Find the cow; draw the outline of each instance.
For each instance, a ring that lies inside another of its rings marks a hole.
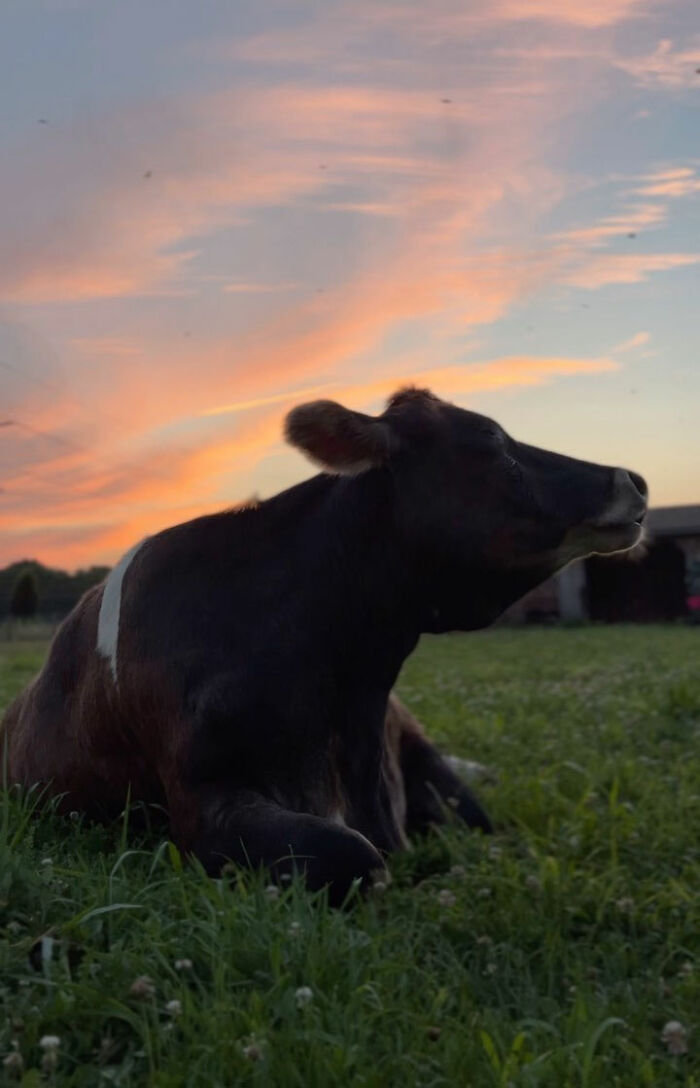
[[[45,784],[67,807],[98,816],[120,812],[126,796],[166,806],[172,840],[213,875],[229,863],[266,868],[277,881],[301,870],[310,889],[327,887],[331,902],[341,902],[353,886],[369,886],[385,868],[387,855],[405,846],[408,834],[440,819],[445,801],[470,825],[490,829],[487,814],[405,709],[389,696],[402,665],[424,632],[471,631],[490,625],[513,601],[576,558],[630,550],[642,537],[648,487],[635,472],[589,463],[515,441],[493,420],[444,401],[425,389],[400,389],[376,418],[325,400],[299,405],[286,416],[285,438],[323,471],[263,502],[198,518],[161,531],[130,550],[100,586],[90,589],[58,630],[41,673],[8,709],[2,726],[9,782]]]

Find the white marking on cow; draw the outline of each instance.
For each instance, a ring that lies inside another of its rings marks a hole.
[[[125,574],[135,555],[145,542],[146,538],[128,550],[108,575],[103,592],[98,621],[96,649],[99,654],[108,660],[115,685],[118,683],[118,644],[122,588]]]

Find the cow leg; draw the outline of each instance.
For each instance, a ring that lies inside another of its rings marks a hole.
[[[403,777],[406,813],[405,821],[408,834],[423,832],[431,825],[446,823],[446,806],[450,807],[468,826],[489,833],[493,828],[487,813],[473,793],[425,735],[420,723],[393,694],[388,702],[386,724],[388,741],[395,747]]]
[[[317,890],[327,886],[331,905],[341,905],[356,880],[363,887],[371,885],[376,873],[386,871],[380,854],[363,835],[329,819],[289,810],[252,791],[231,791],[209,787],[200,797],[200,815],[191,850],[210,875],[218,875],[228,860],[245,867],[268,869],[273,880],[279,880],[296,872],[302,873],[309,889]]]

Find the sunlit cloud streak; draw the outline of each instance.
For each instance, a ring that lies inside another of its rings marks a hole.
[[[169,524],[168,515],[181,495],[200,493],[200,502],[187,504],[187,517],[216,509],[211,497],[217,481],[235,466],[238,473],[272,444],[280,442],[282,416],[276,411],[263,415],[257,415],[231,436],[221,433],[217,439],[188,450],[163,450],[158,458],[105,472],[88,471],[80,479],[80,467],[73,465],[74,478],[70,490],[63,494],[50,486],[43,492],[40,516],[34,525],[27,509],[37,498],[24,490],[0,517],[0,529],[5,535],[5,547],[40,539],[45,550],[54,532],[54,548],[61,549],[64,526],[78,528],[99,501],[119,501],[117,522],[106,521],[94,530],[86,527],[80,551],[76,539],[73,544],[79,563],[104,552],[96,552],[98,545],[109,554],[125,542],[124,514],[130,527],[137,525],[142,533],[155,531]],[[296,397],[283,397],[290,404],[313,397],[321,391],[350,405],[367,408],[405,384],[427,387],[454,398],[476,392],[540,385],[563,376],[592,375],[617,369],[618,364],[611,358],[571,359],[513,357],[472,364],[419,371],[345,387],[300,389]],[[260,405],[237,405],[213,409],[211,415],[249,410]],[[175,509],[182,516],[183,508],[178,504]],[[60,479],[60,467],[53,467]],[[41,484],[34,490],[42,493]]]
[[[652,52],[645,55],[630,57],[619,57],[616,62],[617,66],[640,83],[648,86],[659,85],[672,89],[689,88],[697,84],[700,64],[700,36],[695,34],[691,44],[677,45],[669,38],[660,39]]]
[[[649,332],[645,331],[641,331],[614,347],[614,354],[624,353],[646,345],[651,339]]]

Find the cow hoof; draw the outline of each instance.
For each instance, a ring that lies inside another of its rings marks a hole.
[[[475,830],[480,830],[486,834],[492,834],[494,829],[491,819],[486,811],[472,793],[465,788],[459,792],[457,797],[448,799],[448,803],[455,802],[451,805],[459,818],[466,823],[469,828]]]
[[[364,894],[382,884],[388,885],[390,878],[382,856],[364,836],[350,829],[340,829],[335,825],[315,831],[314,841],[304,843],[303,849],[274,865],[272,871],[275,879],[284,882],[293,873],[300,873],[310,891],[327,890],[329,906],[341,907],[354,890]]]

